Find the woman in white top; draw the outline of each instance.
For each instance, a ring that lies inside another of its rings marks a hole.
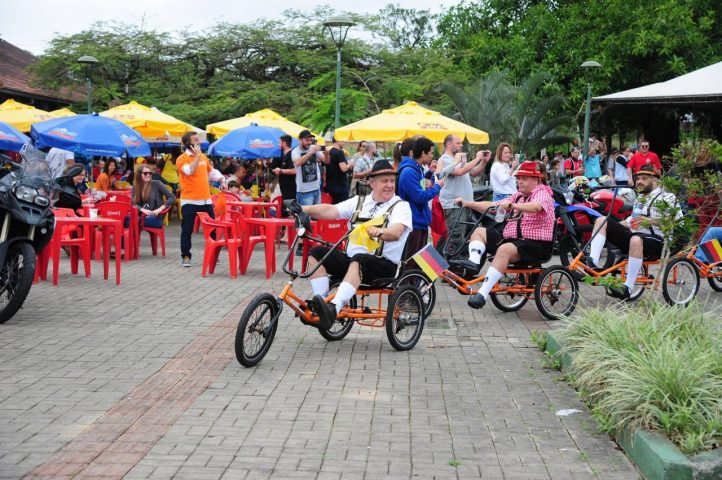
[[[517,192],[516,183],[516,178],[512,175],[517,166],[517,161],[512,161],[513,155],[511,146],[507,143],[500,143],[497,148],[494,162],[491,168],[490,177],[490,181],[493,192],[493,201],[499,201],[504,199]]]

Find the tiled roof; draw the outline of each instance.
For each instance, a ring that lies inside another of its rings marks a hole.
[[[0,91],[7,93],[18,92],[26,95],[67,102],[79,102],[84,100],[85,96],[82,92],[63,88],[57,91],[31,85],[31,74],[26,71],[27,67],[36,61],[36,57],[29,52],[21,49],[1,39],[0,40]]]

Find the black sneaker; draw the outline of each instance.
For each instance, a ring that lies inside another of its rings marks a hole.
[[[600,271],[599,267],[595,264],[591,256],[587,255],[585,255],[581,257],[581,262],[588,267],[595,271]]]
[[[303,246],[302,244],[298,244],[295,252],[295,256],[302,256],[303,254]]]
[[[626,284],[619,286],[610,286],[609,291],[611,296],[622,300],[626,300],[630,298],[630,291]]]
[[[329,330],[333,325],[336,319],[337,314],[335,305],[331,303],[326,303],[321,295],[316,295],[312,298],[316,308],[316,312],[319,317],[319,328],[325,330]]]
[[[476,309],[480,309],[485,306],[486,302],[485,298],[480,294],[478,293],[469,299],[467,303],[471,308]]]

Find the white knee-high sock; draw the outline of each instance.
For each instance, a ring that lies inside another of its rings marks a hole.
[[[312,278],[310,281],[312,289],[314,295],[319,295],[325,298],[328,294],[329,288],[329,279],[326,275],[316,278]]]
[[[630,293],[634,288],[636,279],[638,274],[641,269],[643,262],[642,258],[629,257],[628,261],[627,274],[625,284],[629,289]]]
[[[484,281],[478,292],[483,296],[485,300],[488,299],[489,293],[494,286],[499,280],[504,275],[492,266],[487,270]]]
[[[337,314],[341,310],[350,299],[355,295],[356,289],[354,286],[347,282],[342,282],[339,286],[336,294],[332,302],[336,306]]]
[[[592,240],[590,248],[590,255],[595,265],[598,265],[601,255],[603,249],[606,241],[606,235],[601,234],[597,234]]]
[[[469,260],[480,265],[482,256],[485,251],[485,244],[478,240],[472,240],[469,244]]]

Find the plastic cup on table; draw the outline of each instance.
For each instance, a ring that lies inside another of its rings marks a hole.
[[[92,219],[97,219],[98,217],[98,209],[96,208],[90,208],[89,211],[89,218]]]

